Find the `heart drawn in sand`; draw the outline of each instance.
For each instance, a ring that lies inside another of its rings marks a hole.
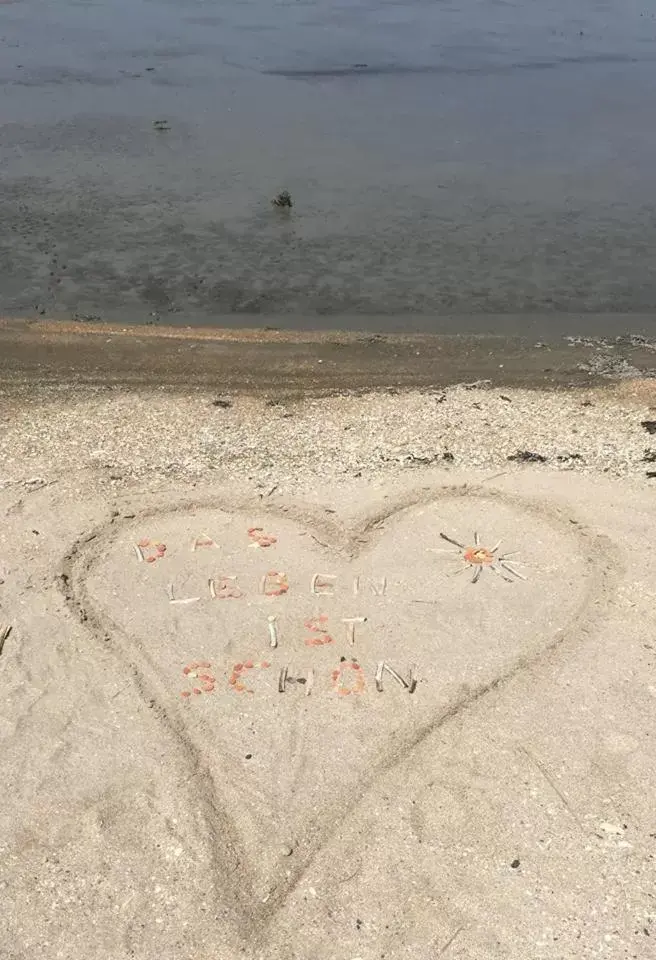
[[[284,897],[325,840],[379,775],[410,754],[414,746],[462,705],[485,693],[584,623],[599,588],[600,566],[593,537],[538,505],[513,502],[489,493],[444,490],[392,508],[346,529],[310,512],[261,513],[207,506],[151,515],[121,528],[114,526],[80,552],[71,580],[76,599],[93,631],[110,640],[183,748],[181,754],[195,775],[195,798],[226,858],[235,862],[236,894],[275,907]],[[147,541],[167,545],[156,563],[140,562],[133,546]],[[492,572],[492,550],[500,539],[509,567]],[[285,854],[294,849],[293,866]]]

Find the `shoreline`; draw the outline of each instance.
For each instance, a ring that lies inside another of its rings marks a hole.
[[[78,391],[103,385],[139,391],[150,386],[176,393],[202,390],[254,395],[265,393],[280,396],[321,396],[395,389],[403,390],[437,388],[480,382],[501,387],[548,389],[593,387],[628,379],[656,377],[656,350],[652,341],[643,336],[597,337],[578,336],[539,342],[528,336],[389,334],[259,328],[139,327],[100,323],[69,323],[2,318],[0,322],[0,374],[5,395],[33,396],[63,383]]]

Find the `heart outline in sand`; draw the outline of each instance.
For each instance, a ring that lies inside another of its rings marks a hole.
[[[198,807],[217,846],[216,867],[223,902],[230,902],[239,918],[242,937],[246,913],[252,936],[261,931],[290,894],[316,855],[375,780],[408,756],[413,748],[460,710],[510,679],[515,673],[543,657],[548,650],[585,629],[592,617],[600,616],[603,588],[614,568],[609,544],[542,503],[514,498],[488,490],[439,488],[404,498],[344,527],[315,508],[267,509],[249,502],[227,505],[225,501],[180,504],[177,509],[152,510],[129,522],[131,530],[156,519],[160,529],[167,521],[192,523],[192,511],[216,511],[233,518],[258,516],[274,529],[277,524],[292,524],[302,535],[314,537],[323,557],[336,558],[350,571],[372,546],[379,547],[389,532],[384,526],[396,523],[396,540],[401,540],[398,523],[414,513],[458,502],[468,508],[480,503],[496,504],[552,531],[557,541],[576,545],[583,573],[576,572],[582,586],[571,615],[537,644],[520,651],[497,672],[453,687],[446,702],[437,698],[435,706],[420,707],[420,716],[393,732],[393,743],[373,752],[364,750],[356,780],[342,796],[332,794],[324,809],[314,813],[315,829],[308,832],[297,825],[295,840],[302,834],[301,849],[283,873],[267,862],[263,873],[254,867],[252,848],[245,863],[243,831],[229,811],[239,799],[239,790],[217,790],[217,774],[196,735],[200,729],[190,727],[188,718],[163,685],[148,651],[140,648],[127,629],[102,610],[89,585],[115,546],[125,546],[127,525],[108,524],[98,530],[92,542],[83,538],[68,554],[63,565],[61,582],[69,606],[99,641],[111,640],[122,662],[135,679],[140,695],[154,705],[162,722],[180,747],[176,761],[194,769],[197,788],[193,801]],[[238,776],[240,768],[223,743],[222,748],[231,772]],[[239,864],[238,876],[225,878],[225,860]],[[515,586],[494,582],[493,589],[514,590]],[[424,544],[419,565],[426,564]],[[431,598],[411,597],[408,602],[423,601]],[[424,613],[415,620],[425,622]],[[267,566],[273,555],[267,553]]]

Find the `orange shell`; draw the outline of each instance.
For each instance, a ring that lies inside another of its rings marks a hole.
[[[478,546],[468,547],[464,553],[464,558],[467,563],[479,565],[488,565],[493,563],[495,559],[494,555],[487,548]]]

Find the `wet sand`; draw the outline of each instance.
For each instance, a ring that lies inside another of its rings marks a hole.
[[[116,0],[111,7],[96,0],[19,1],[0,5],[1,162],[0,313],[61,318],[92,315],[120,324],[265,325],[293,326],[299,316],[308,328],[330,330],[343,323],[376,331],[513,334],[507,317],[530,314],[540,318],[540,335],[579,332],[580,314],[648,313],[656,308],[654,205],[656,138],[651,120],[656,73],[656,20],[643,5],[550,2],[546,5],[467,0],[446,4],[362,2],[209,4],[200,0]],[[286,187],[296,202],[290,214],[271,208],[270,199]],[[460,329],[444,329],[444,316],[461,314]],[[624,332],[611,318],[600,334]]]
[[[148,388],[183,394],[206,391],[222,394],[259,394],[308,397],[386,389],[440,387],[483,380],[496,386],[539,388],[587,387],[656,376],[656,342],[642,337],[552,339],[540,342],[523,337],[477,336],[384,335],[369,333],[291,331],[252,327],[248,329],[129,327],[101,324],[13,321],[0,319],[0,374],[4,399],[20,396],[25,402],[51,392],[56,397],[64,389],[72,393],[107,387],[137,391]]]

